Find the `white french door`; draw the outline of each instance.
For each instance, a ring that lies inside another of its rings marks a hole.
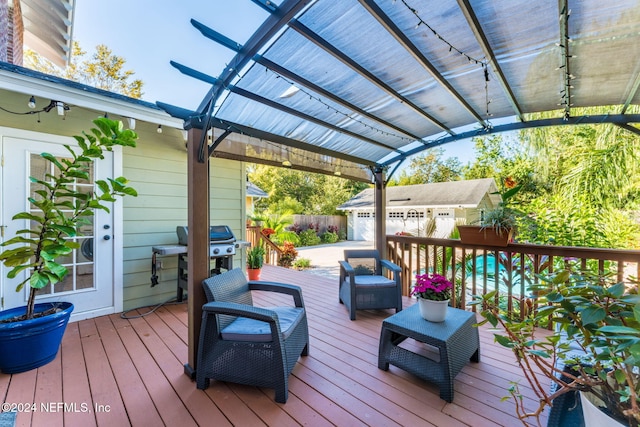
[[[69,301],[75,305],[73,317],[76,320],[114,312],[114,273],[113,214],[100,210],[96,210],[93,217],[88,217],[89,224],[83,226],[75,239],[81,246],[58,262],[66,266],[69,272],[64,281],[42,289],[37,295],[37,302]],[[0,135],[3,155],[1,209],[0,223],[3,227],[2,240],[6,240],[14,236],[17,230],[29,228],[28,220],[11,220],[16,213],[25,211],[38,212],[26,199],[36,191],[38,185],[29,181],[30,176],[46,180],[46,174],[56,174],[56,168],[39,155],[44,151],[60,158],[69,157],[70,153],[63,147],[62,142],[73,146],[75,142],[72,138],[63,138],[29,132],[27,137]],[[28,285],[19,292],[15,291],[16,287],[26,276],[26,271],[14,279],[7,279],[6,274],[8,269],[2,265],[2,309],[25,305],[28,297]],[[77,180],[73,184],[77,190],[85,192],[94,192],[94,180],[103,179],[113,174],[113,153],[107,152],[104,160],[95,161],[89,180]]]

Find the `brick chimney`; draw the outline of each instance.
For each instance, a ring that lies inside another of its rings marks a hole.
[[[20,4],[20,0],[0,0],[0,61],[8,62],[17,65],[23,65],[23,50],[24,28]]]

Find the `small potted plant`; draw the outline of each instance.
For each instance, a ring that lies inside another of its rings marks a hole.
[[[426,273],[421,275],[416,275],[416,282],[412,290],[411,294],[417,297],[420,311],[423,318],[429,321],[436,322],[441,322],[445,320],[447,309],[451,296],[451,292],[453,288],[453,284],[443,276],[436,274],[430,275]]]
[[[247,251],[247,272],[249,280],[259,280],[260,276],[261,269],[264,263],[265,249],[262,245],[258,244]]]
[[[103,152],[112,150],[116,146],[135,146],[136,133],[123,128],[122,122],[101,118],[93,121],[96,127],[88,133],[74,137],[78,143],[78,149],[66,145],[69,154],[62,159],[43,152],[41,157],[55,166],[56,173],[29,179],[39,187],[29,199],[32,209],[16,214],[12,219],[26,223],[26,228],[19,230],[17,235],[3,242],[1,246],[8,247],[0,255],[0,260],[8,269],[7,278],[21,278],[15,291],[22,291],[25,286],[29,287],[27,306],[0,311],[0,371],[7,373],[17,373],[40,367],[54,359],[58,351],[62,337],[74,305],[66,302],[36,304],[36,296],[39,290],[63,281],[69,270],[59,260],[69,256],[81,246],[73,239],[80,234],[80,226],[91,223],[87,220],[95,209],[109,210],[107,204],[116,201],[116,196],[137,195],[134,189],[126,185],[128,181],[123,177],[96,181],[95,190],[88,192],[79,191],[75,186],[76,180],[88,180],[93,162],[103,158]]]
[[[485,319],[480,324],[488,322],[495,327],[500,327],[503,331],[494,335],[498,343],[512,350],[527,382],[538,396],[540,406],[532,411],[526,411],[517,383],[508,390],[514,400],[518,417],[527,425],[528,420],[540,422],[540,415],[546,407],[558,405],[564,395],[571,392],[579,392],[583,409],[592,407],[590,401],[596,401],[605,411],[594,410],[595,415],[608,414],[608,421],[595,421],[593,415],[584,416],[586,426],[592,419],[598,425],[614,426],[619,424],[637,427],[640,423],[640,298],[637,287],[614,281],[609,276],[567,269],[546,277],[539,277],[539,283],[529,288],[534,295],[541,295],[527,300],[525,316],[514,317],[501,308],[494,292],[474,297],[472,304],[480,305]],[[540,333],[539,327],[553,321],[552,333]],[[553,390],[543,386],[545,377],[552,382]],[[555,410],[567,410],[556,406]]]
[[[504,185],[507,190],[503,193],[491,193],[494,194],[500,194],[502,199],[498,206],[484,212],[482,218],[476,224],[468,225],[459,225],[457,226],[462,242],[470,244],[505,247],[512,240],[516,229],[517,221],[517,217],[520,216],[520,212],[508,205],[512,197],[519,192],[522,186],[517,184],[511,177],[505,179]]]

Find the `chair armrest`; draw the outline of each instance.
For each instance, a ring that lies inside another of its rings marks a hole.
[[[381,260],[380,262],[382,267],[390,270],[394,272],[395,273],[399,273],[401,272],[401,268],[396,264],[388,260]]]
[[[301,288],[299,286],[288,284],[276,282],[266,281],[249,281],[248,284],[250,290],[265,291],[275,292],[280,293],[287,294],[292,296],[296,307],[304,307],[304,305]]]
[[[340,283],[342,283],[346,278],[346,276],[348,276],[351,283],[353,283],[355,279],[355,271],[353,268],[347,261],[343,260],[339,260],[338,262],[340,267]]]
[[[215,314],[231,315],[233,316],[244,317],[276,324],[278,318],[277,314],[271,310],[259,307],[242,304],[227,302],[214,302],[205,303],[202,308],[204,316],[210,313]]]
[[[344,270],[345,273],[351,276],[352,276],[355,274],[355,270],[353,268],[347,261],[339,260],[338,262],[341,270]]]

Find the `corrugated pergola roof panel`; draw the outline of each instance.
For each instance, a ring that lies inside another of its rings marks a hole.
[[[436,2],[425,0],[282,0],[278,5],[260,0],[252,1],[274,12],[239,51],[230,68],[223,71],[193,116],[208,116],[211,102],[218,104],[212,119],[222,119],[230,131],[236,131],[229,124],[238,123],[241,133],[278,140],[282,144],[369,166],[392,166],[423,149],[470,135],[468,128],[487,133],[512,129],[516,126],[493,126],[491,120],[521,122],[528,113],[554,111],[558,118],[541,124],[574,124],[571,108],[612,105],[611,114],[602,120],[626,125],[638,117],[621,114],[640,97],[640,2],[633,0],[444,0]],[[289,97],[281,96],[293,83],[301,90]],[[334,161],[317,165],[318,171],[331,172]],[[211,38],[232,47],[216,35]]]
[[[357,73],[321,49],[305,40],[303,36],[293,31],[287,31],[274,46],[265,53],[265,57],[342,98],[347,99],[354,104],[418,135],[424,135],[436,132],[440,129],[421,118],[419,114],[392,98],[382,90],[365,80]]]

